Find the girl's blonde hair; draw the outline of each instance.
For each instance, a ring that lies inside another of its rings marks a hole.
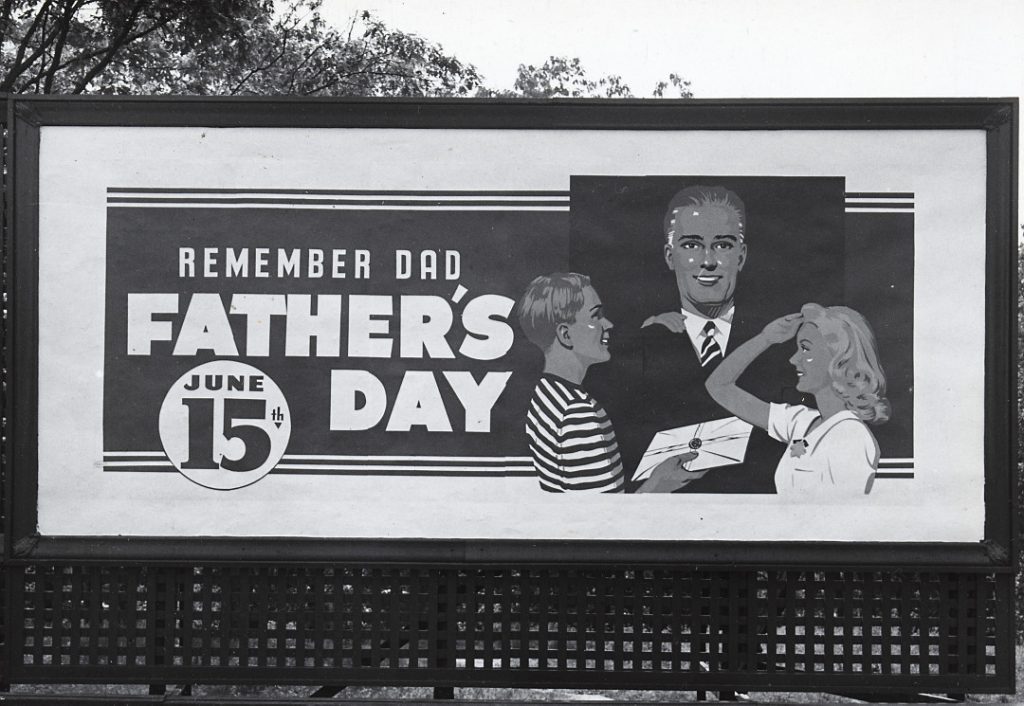
[[[802,307],[801,313],[805,322],[816,325],[833,355],[829,368],[833,389],[844,402],[847,408],[863,421],[872,424],[881,424],[889,419],[891,410],[889,400],[885,397],[886,383],[884,372],[879,361],[876,341],[873,331],[864,317],[853,309],[842,306],[823,307],[810,302]]]

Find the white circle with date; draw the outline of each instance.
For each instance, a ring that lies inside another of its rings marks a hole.
[[[210,489],[231,490],[250,485],[267,475],[281,459],[290,438],[291,420],[287,402],[281,390],[271,378],[255,367],[235,361],[224,360],[205,363],[190,370],[173,384],[164,399],[159,413],[159,433],[165,453],[175,468],[193,482]]]

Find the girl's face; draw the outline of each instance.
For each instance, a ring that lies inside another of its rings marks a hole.
[[[797,376],[797,390],[812,394],[831,385],[831,377],[829,371],[832,355],[818,327],[811,323],[803,323],[798,330],[796,337],[796,353],[788,360],[795,368]]]

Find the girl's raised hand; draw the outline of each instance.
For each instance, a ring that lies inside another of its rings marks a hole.
[[[799,313],[794,313],[778,318],[767,325],[763,330],[763,334],[770,344],[778,344],[792,339],[803,321],[803,316]]]

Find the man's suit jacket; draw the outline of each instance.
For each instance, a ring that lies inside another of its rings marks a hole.
[[[622,331],[617,327],[612,333],[612,361],[591,368],[586,381],[587,387],[606,408],[612,420],[626,472],[631,475],[656,432],[668,429],[732,416],[711,399],[705,388],[706,378],[722,359],[702,368],[687,333],[672,333],[663,326],[655,324],[638,330]],[[717,493],[775,493],[774,472],[785,447],[755,426],[749,441],[744,463],[716,468],[676,492]],[[756,360],[740,379],[740,386],[766,401],[795,401],[784,388],[795,385],[795,375],[788,359],[793,353],[789,344],[775,345]],[[768,320],[743,317],[743,311],[737,306],[726,354],[761,331]]]

